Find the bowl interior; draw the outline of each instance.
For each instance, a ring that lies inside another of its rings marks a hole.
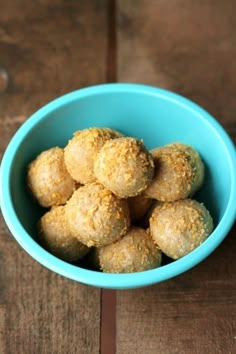
[[[199,152],[205,162],[206,174],[204,185],[195,197],[206,205],[213,217],[215,226],[219,224],[225,213],[231,193],[232,175],[230,168],[230,161],[224,141],[216,128],[217,123],[202,109],[188,101],[180,97],[162,90],[150,91],[142,89],[132,91],[123,89],[124,90],[95,90],[89,94],[74,93],[56,101],[34,115],[30,120],[35,122],[20,142],[11,167],[10,178],[10,184],[11,196],[15,211],[24,229],[34,238],[36,237],[36,225],[37,221],[44,211],[33,202],[27,190],[26,181],[26,169],[29,162],[37,156],[40,152],[53,146],[64,146],[71,137],[74,131],[93,126],[107,126],[118,130],[127,135],[144,139],[144,143],[149,149],[176,141],[183,142],[192,146]]]

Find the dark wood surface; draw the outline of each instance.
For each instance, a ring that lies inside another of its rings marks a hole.
[[[107,33],[107,1],[45,1],[15,0],[10,2],[0,1],[0,67],[6,69],[10,78],[9,86],[5,94],[0,97],[0,153],[2,154],[8,142],[15,131],[32,112],[48,101],[63,93],[84,86],[106,81]],[[100,343],[100,290],[75,283],[59,276],[42,267],[21,250],[11,236],[1,219],[0,228],[0,354],[34,354],[99,353]]]
[[[159,0],[119,0],[115,1],[95,0],[82,1],[16,0],[9,2],[0,0],[0,78],[0,126],[0,158],[13,134],[32,112],[56,96],[80,87],[110,81],[126,81],[146,83],[170,89],[185,95],[209,110],[222,124],[236,143],[236,2],[232,0],[177,0],[173,1]],[[0,354],[75,354],[111,354],[115,353],[122,354],[236,354],[236,230],[235,226],[218,249],[200,265],[176,278],[157,285],[136,290],[106,292],[70,281],[50,272],[30,258],[14,241],[1,218],[0,223]],[[4,80],[3,69],[9,74],[8,86],[4,94]]]

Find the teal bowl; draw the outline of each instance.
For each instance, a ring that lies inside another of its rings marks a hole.
[[[118,289],[136,288],[160,282],[176,276],[195,266],[213,252],[227,235],[235,220],[236,212],[236,158],[235,147],[227,134],[219,123],[203,109],[189,100],[177,94],[161,89],[143,85],[129,84],[105,84],[82,89],[73,92],[56,99],[36,112],[21,126],[12,139],[6,150],[2,160],[0,172],[0,203],[3,216],[13,236],[26,252],[37,261],[54,272],[78,282],[98,287]],[[203,202],[210,211],[214,219],[215,229],[205,242],[189,254],[180,259],[153,270],[128,274],[111,274],[90,270],[77,265],[67,263],[55,257],[42,248],[36,241],[36,223],[42,213],[42,209],[35,206],[27,191],[26,184],[26,166],[38,153],[55,145],[63,147],[76,130],[93,126],[104,126],[116,129],[127,135],[143,138],[146,145],[149,149],[175,141],[181,141],[194,147],[201,154],[206,166],[206,179],[203,187],[196,197],[199,201]]]

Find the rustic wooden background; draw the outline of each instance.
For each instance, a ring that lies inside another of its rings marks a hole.
[[[107,81],[128,81],[152,84],[176,91],[192,99],[210,111],[222,124],[236,143],[236,2],[232,0],[115,0],[53,0],[14,0],[10,1],[0,0],[0,158],[17,128],[39,107],[57,96],[77,88]],[[236,230],[235,226],[221,246],[207,259],[194,269],[174,279],[146,288],[124,291],[105,291],[75,283],[50,272],[25,254],[13,239],[1,217],[0,222],[0,354],[75,354],[135,354],[236,354]]]

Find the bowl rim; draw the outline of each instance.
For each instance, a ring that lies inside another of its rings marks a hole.
[[[148,85],[129,83],[106,83],[87,87],[76,90],[63,95],[53,100],[45,105],[30,116],[21,126],[16,132],[10,141],[4,153],[0,168],[0,205],[2,214],[9,229],[16,240],[28,254],[45,267],[65,277],[75,281],[89,285],[103,288],[122,289],[136,288],[151,285],[174,277],[192,268],[209,256],[214,251],[227,235],[235,220],[236,216],[236,154],[235,147],[231,139],[220,123],[204,109],[189,99],[181,95],[165,89]],[[105,273],[81,268],[59,259],[42,248],[25,230],[21,224],[14,209],[13,202],[11,197],[10,182],[12,164],[16,153],[19,147],[26,136],[38,124],[46,118],[48,114],[62,106],[84,97],[109,93],[136,93],[155,96],[175,103],[180,106],[184,106],[187,110],[192,111],[207,123],[215,132],[225,148],[225,152],[227,157],[232,182],[230,195],[227,207],[220,222],[206,241],[192,252],[178,260],[158,268],[141,272],[122,274]]]

